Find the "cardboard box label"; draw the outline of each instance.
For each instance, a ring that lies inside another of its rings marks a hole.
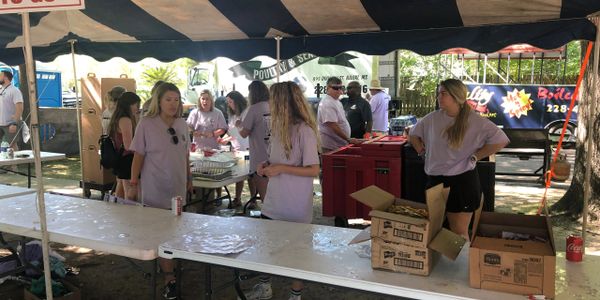
[[[427,243],[427,229],[427,225],[417,225],[398,221],[394,221],[386,219],[382,219],[377,217],[372,217],[371,223],[372,223],[371,237],[377,237],[390,242],[401,243],[418,247],[426,247]]]
[[[543,257],[539,256],[526,256],[517,254],[497,252],[482,251],[480,259],[481,264],[481,280],[499,282],[529,286],[541,286],[543,282]]]
[[[433,265],[432,258],[435,252],[429,249],[400,244],[392,243],[376,238],[372,240],[372,268],[379,268],[399,272],[403,272],[420,275],[427,275],[430,273],[432,265]]]

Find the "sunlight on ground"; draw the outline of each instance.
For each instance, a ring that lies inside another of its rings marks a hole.
[[[80,254],[84,254],[93,252],[94,250],[82,247],[72,246],[67,245],[67,246],[61,248],[59,249],[63,251],[70,252]]]

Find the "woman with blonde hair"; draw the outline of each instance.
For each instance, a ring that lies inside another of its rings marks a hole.
[[[298,85],[293,82],[274,83],[270,88],[271,96],[270,100],[271,116],[271,137],[268,162],[261,164],[257,171],[257,175],[269,177],[265,201],[262,208],[262,213],[264,218],[311,224],[313,211],[313,179],[319,175],[319,162],[318,149],[320,148],[316,122],[312,110]],[[261,277],[260,281],[249,294],[251,299],[269,299],[272,294],[271,284],[268,277]],[[303,285],[301,281],[293,280],[290,299],[299,299]]]
[[[179,89],[173,83],[164,83],[158,86],[151,99],[148,112],[138,125],[131,146],[134,156],[131,171],[131,184],[136,185],[140,183],[140,199],[142,204],[151,207],[165,209],[171,209],[171,199],[176,196],[181,196],[185,198],[187,192],[192,190],[191,174],[189,164],[189,136],[186,123],[181,117],[183,108]],[[164,298],[169,299],[176,299],[176,279],[173,273],[174,265],[173,260],[160,259],[159,263],[165,275]]]
[[[187,123],[193,134],[193,141],[199,149],[215,149],[219,147],[218,138],[226,132],[228,127],[223,114],[219,109],[214,109],[214,99],[211,92],[205,88],[200,94],[197,108],[191,111],[187,119]]]
[[[467,87],[458,79],[447,79],[440,83],[437,90],[437,98],[440,109],[425,116],[410,130],[410,141],[418,154],[425,157],[425,172],[428,176],[428,186],[432,186],[442,183],[451,190],[446,205],[447,217],[451,230],[469,240],[468,227],[470,223],[473,211],[479,208],[481,197],[481,188],[476,167],[477,161],[497,152],[509,143],[507,136],[493,123],[472,110],[467,101]]]

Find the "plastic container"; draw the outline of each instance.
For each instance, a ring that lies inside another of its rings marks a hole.
[[[352,193],[368,186],[375,185],[398,197],[401,195],[401,180],[402,162],[400,156],[394,157],[390,155],[372,156],[361,146],[344,147],[330,153],[322,155],[323,163],[323,216],[350,219],[358,218],[369,219],[370,208],[348,196]]]

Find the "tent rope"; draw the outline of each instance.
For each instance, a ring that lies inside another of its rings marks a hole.
[[[578,77],[576,86],[573,94],[562,130],[558,142],[557,146],[552,159],[550,170],[545,173],[545,190],[541,201],[537,211],[537,215],[541,214],[542,209],[545,209],[546,215],[548,215],[548,212],[546,204],[547,198],[547,192],[551,185],[551,180],[554,173],[554,167],[561,149],[563,141],[566,131],[574,106],[576,100],[579,94],[579,89],[581,85],[589,60],[590,55],[593,47],[593,42],[588,42],[588,46],[582,64]]]

